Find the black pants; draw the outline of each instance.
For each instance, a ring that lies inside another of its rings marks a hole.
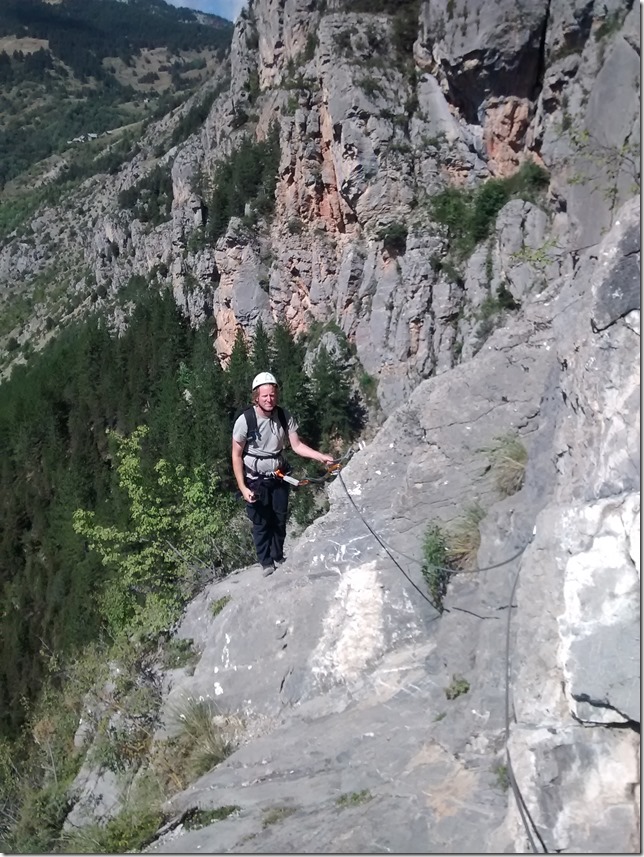
[[[262,566],[269,566],[273,560],[280,560],[283,555],[283,549],[286,533],[286,524],[288,509],[289,485],[275,478],[271,478],[264,480],[249,480],[248,485],[254,492],[257,499],[253,504],[246,504],[247,515],[253,526],[252,533],[258,559]]]

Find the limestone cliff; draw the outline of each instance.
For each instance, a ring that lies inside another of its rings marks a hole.
[[[269,328],[275,319],[287,319],[295,331],[305,331],[313,321],[336,321],[355,347],[361,366],[378,380],[378,395],[386,412],[402,402],[421,379],[450,368],[485,336],[471,336],[483,302],[502,282],[518,301],[527,286],[556,275],[567,251],[595,244],[614,219],[614,211],[637,187],[639,153],[639,19],[632,2],[592,3],[419,3],[418,39],[402,39],[393,16],[346,10],[368,8],[368,4],[295,0],[255,0],[237,21],[230,59],[230,82],[213,80],[210,88],[220,91],[202,128],[187,140],[167,150],[172,131],[190,104],[150,127],[136,157],[113,179],[93,178],[59,209],[44,210],[32,224],[32,237],[18,234],[0,252],[0,280],[5,299],[30,293],[38,276],[56,279],[55,297],[41,299],[28,321],[10,333],[18,342],[39,341],[56,324],[97,304],[108,312],[114,295],[136,272],[172,287],[177,301],[196,323],[213,314],[217,327],[216,351],[222,360],[229,355],[238,325],[251,334],[260,317]],[[551,175],[547,210],[508,211],[506,241],[486,243],[467,266],[441,266],[447,246],[444,227],[432,219],[431,197],[449,184],[473,188],[491,176],[506,177],[527,159],[545,165]],[[208,178],[244,137],[263,138],[274,120],[278,122],[281,148],[275,214],[248,228],[235,219],[214,247],[195,242],[208,203]],[[138,184],[155,168],[171,172],[173,201],[168,220],[152,227],[119,207],[119,193]],[[392,228],[405,236],[403,246],[393,251],[385,238]]]
[[[308,0],[255,0],[236,22],[229,72],[202,128],[183,143],[164,151],[179,113],[151,127],[138,155],[112,180],[92,179],[68,205],[42,211],[32,224],[35,240],[18,234],[0,252],[0,276],[5,299],[54,268],[78,301],[54,320],[84,311],[90,273],[94,302],[105,307],[134,273],[155,275],[195,322],[214,316],[218,357],[227,359],[237,329],[286,318],[297,332],[315,322],[335,321],[353,344],[363,369],[375,377],[386,421],[370,445],[356,454],[330,491],[331,510],[290,545],[289,562],[267,581],[249,569],[208,587],[190,607],[177,635],[194,640],[202,656],[195,670],[162,674],[165,719],[181,698],[211,698],[246,722],[238,751],[172,799],[171,812],[236,804],[238,813],[192,833],[178,823],[149,848],[165,852],[453,853],[512,851],[636,852],[639,839],[639,9],[630,1],[428,0],[419,3],[416,39],[406,43],[394,16],[361,11],[367,4]],[[213,247],[194,240],[204,222],[208,200],[203,181],[245,136],[263,140],[278,123],[280,154],[274,216],[234,218]],[[447,187],[475,189],[489,179],[511,177],[527,160],[548,169],[547,198],[508,200],[488,237],[459,259],[430,201]],[[442,614],[428,603],[419,564],[428,524],[453,525],[474,505],[483,512],[476,569],[450,577]],[[168,220],[150,228],[117,206],[119,195],[159,165],[172,172],[173,202]],[[517,433],[528,454],[520,491],[501,497],[484,451],[506,433]],[[80,778],[75,823],[91,808],[109,815],[125,798],[103,772],[87,769]],[[15,335],[20,341],[44,337],[52,307],[46,301]],[[513,772],[534,824],[528,833],[505,778]],[[232,599],[214,620],[208,605],[225,595]],[[279,824],[263,824],[274,807],[287,809]],[[366,527],[361,515],[386,543],[389,555]]]

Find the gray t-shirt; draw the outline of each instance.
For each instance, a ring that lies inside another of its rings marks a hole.
[[[243,458],[245,474],[249,478],[259,473],[270,473],[280,466],[284,459],[281,455],[282,450],[288,446],[289,440],[281,425],[276,408],[269,418],[265,417],[255,408],[258,426],[257,437],[249,442]],[[247,440],[248,428],[244,414],[241,414],[235,422],[232,435],[234,440],[245,444]],[[290,412],[284,408],[285,417],[289,432],[297,432],[298,424]],[[262,455],[271,455],[271,458],[253,458],[253,452]]]

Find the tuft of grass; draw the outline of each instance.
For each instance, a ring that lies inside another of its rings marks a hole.
[[[358,806],[371,800],[373,796],[368,788],[358,792],[343,793],[336,801],[336,805],[343,807],[347,807]]]
[[[291,815],[296,811],[294,807],[274,807],[264,812],[264,816],[262,822],[262,827],[265,828],[271,825],[279,822]]]
[[[225,805],[210,810],[198,809],[185,821],[184,826],[187,830],[194,829],[199,829],[220,820],[223,820],[241,809],[236,805]]]
[[[505,497],[513,495],[520,490],[523,484],[528,456],[527,451],[516,432],[509,432],[502,435],[496,436],[490,446],[483,448],[483,452],[487,454],[496,486],[501,495]]]
[[[470,685],[467,679],[453,674],[451,684],[445,690],[446,699],[451,700],[468,692],[470,688]]]
[[[189,698],[171,712],[171,718],[180,731],[177,735],[155,745],[152,765],[157,773],[165,782],[168,789],[179,790],[226,759],[236,749],[243,726],[242,720],[236,715],[222,713],[212,700],[197,700]]]
[[[474,503],[466,509],[463,515],[451,528],[448,536],[447,555],[451,565],[456,569],[464,571],[475,569],[477,555],[480,544],[480,532],[479,525],[487,513],[478,503]]]
[[[147,777],[139,782],[130,793],[127,807],[104,824],[95,823],[62,835],[59,848],[60,852],[73,854],[84,853],[112,853],[116,854],[129,853],[138,853],[154,839],[156,833],[165,820],[165,816],[161,809],[162,796],[153,778]]]
[[[230,601],[231,597],[228,595],[226,595],[212,603],[211,608],[212,617],[216,617]]]

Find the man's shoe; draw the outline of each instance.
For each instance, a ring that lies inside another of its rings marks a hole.
[[[274,559],[274,563],[277,565],[279,565],[283,564],[286,560],[286,559],[283,555],[282,557]]]
[[[263,570],[263,576],[265,577],[269,576],[274,573],[275,567],[272,561],[270,565],[266,565],[262,566]]]

